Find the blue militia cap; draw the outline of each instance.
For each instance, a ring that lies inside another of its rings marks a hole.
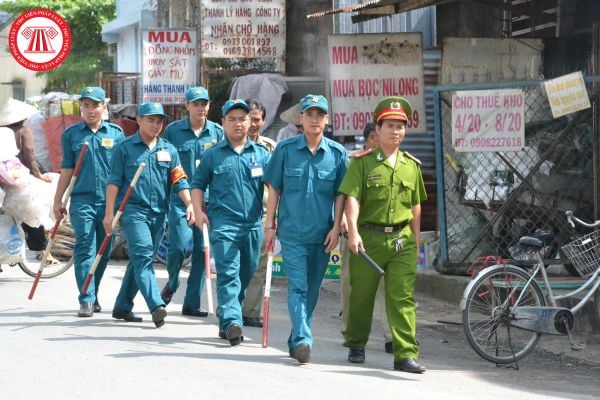
[[[239,99],[230,99],[223,105],[222,109],[222,113],[223,117],[225,117],[227,113],[233,109],[239,108],[245,110],[246,112],[250,112],[250,108],[247,103],[243,100]]]
[[[324,96],[320,95],[314,95],[310,94],[301,99],[300,104],[300,108],[301,112],[305,112],[307,109],[315,107],[320,109],[326,114],[328,114],[328,101]]]
[[[195,102],[193,101],[203,100],[210,101],[209,95],[207,90],[203,87],[192,87],[186,91],[186,98],[187,102]]]
[[[86,87],[82,90],[80,100],[82,100],[86,98],[96,102],[99,102],[104,103],[106,100],[105,92],[102,88],[98,87],[95,87],[90,86]]]
[[[168,118],[168,115],[164,113],[162,104],[153,102],[145,102],[140,104],[138,114],[139,117],[156,115],[160,116],[164,118]]]

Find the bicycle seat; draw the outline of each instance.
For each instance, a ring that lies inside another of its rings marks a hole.
[[[533,248],[535,250],[540,250],[544,247],[550,245],[553,239],[553,233],[546,231],[536,232],[533,236],[524,236],[520,238],[519,243],[520,245]]]

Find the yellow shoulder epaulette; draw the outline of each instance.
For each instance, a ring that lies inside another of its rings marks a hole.
[[[369,154],[374,150],[372,149],[367,149],[358,152],[353,155],[353,158],[359,158]]]
[[[405,156],[406,156],[411,159],[415,161],[415,162],[420,165],[423,163],[420,160],[408,152],[406,151],[404,151]]]

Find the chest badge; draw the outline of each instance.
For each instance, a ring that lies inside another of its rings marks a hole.
[[[110,138],[103,138],[101,142],[101,146],[108,149],[112,148],[114,144],[114,139]]]
[[[171,160],[171,156],[169,152],[162,150],[158,151],[157,150],[156,156],[157,154],[157,161],[162,162],[170,162]]]

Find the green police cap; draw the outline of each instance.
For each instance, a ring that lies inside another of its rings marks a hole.
[[[145,102],[140,105],[138,113],[138,116],[142,117],[145,116],[160,116],[164,118],[168,118],[168,115],[164,113],[162,104],[153,102]]]
[[[81,93],[80,100],[86,99],[86,98],[91,100],[95,102],[104,103],[106,100],[105,92],[102,88],[98,87],[94,87],[88,86],[83,89]]]
[[[373,117],[374,122],[377,123],[383,119],[394,119],[407,121],[411,118],[412,112],[412,107],[406,99],[402,97],[392,96],[394,97],[387,97],[380,101],[375,109]]]

